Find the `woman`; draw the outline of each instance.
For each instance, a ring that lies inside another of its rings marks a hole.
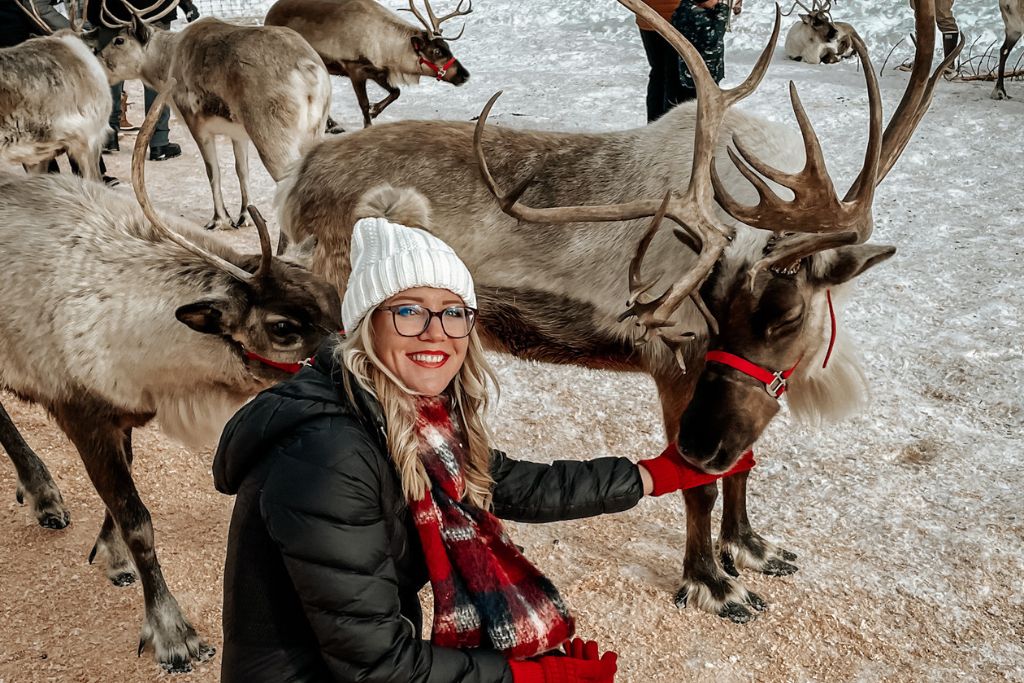
[[[550,654],[573,636],[574,622],[556,590],[506,536],[496,517],[535,522],[562,520],[630,509],[645,493],[659,495],[681,487],[680,459],[674,448],[638,467],[623,457],[547,464],[517,462],[494,450],[483,417],[492,377],[475,329],[476,301],[471,275],[449,246],[416,226],[427,226],[427,201],[416,192],[385,187],[370,192],[360,206],[352,240],[352,271],[342,306],[347,338],[326,343],[308,368],[251,401],[227,425],[213,463],[217,489],[237,496],[231,523],[225,572],[223,681],[362,681],[518,683],[612,682],[615,671],[615,653],[598,656],[596,644],[572,640],[564,657]],[[421,640],[422,617],[417,593],[429,580],[434,593],[434,621],[431,642]]]

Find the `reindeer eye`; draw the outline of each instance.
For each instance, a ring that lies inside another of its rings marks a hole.
[[[114,45],[122,45],[125,43],[125,39],[122,37],[118,37],[113,40]]]
[[[301,333],[300,325],[291,319],[278,316],[269,316],[266,321],[267,332],[274,337],[280,339],[286,339]]]

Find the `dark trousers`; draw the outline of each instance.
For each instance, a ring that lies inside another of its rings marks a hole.
[[[648,62],[651,68],[647,88],[646,102],[648,123],[655,121],[681,101],[682,90],[680,80],[678,55],[672,46],[656,31],[639,30]]]
[[[158,120],[150,144],[151,148],[161,147],[169,143],[169,124],[170,112],[168,107],[164,107]],[[115,134],[119,131],[121,111],[121,96],[123,89],[123,82],[111,87],[111,91],[113,102],[109,123]],[[144,101],[145,111],[148,113],[158,95],[156,91],[144,85]]]

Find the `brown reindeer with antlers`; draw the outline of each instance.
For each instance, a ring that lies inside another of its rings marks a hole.
[[[865,166],[843,199],[836,195],[811,126],[794,89],[792,94],[803,142],[786,129],[731,107],[755,90],[768,66],[780,24],[747,79],[734,89],[719,90],[693,47],[639,0],[619,1],[654,26],[686,60],[700,91],[696,102],[679,106],[645,128],[610,133],[560,133],[484,127],[489,105],[478,122],[410,121],[378,126],[312,147],[278,191],[281,224],[291,237],[318,236],[313,268],[344,289],[354,204],[362,192],[382,182],[417,188],[432,200],[432,231],[455,248],[473,271],[480,303],[480,323],[490,347],[529,359],[651,374],[658,388],[667,435],[695,471],[717,475],[732,470],[777,413],[785,389],[795,415],[815,418],[840,416],[855,407],[867,386],[843,329],[830,352],[831,316],[849,282],[895,252],[894,247],[863,244],[871,234],[873,192],[900,155],[927,108],[939,73],[929,74],[935,32],[931,7],[917,11],[918,52],[905,96],[883,133],[879,88],[862,41],[854,39],[867,81],[871,118]],[[765,604],[735,578],[742,567],[770,574],[793,573],[792,557],[752,530],[746,511],[747,471],[723,479],[725,504],[718,556],[712,551],[710,520],[718,489],[714,482],[686,490],[687,538],[682,587],[677,598],[736,621],[746,621]],[[645,221],[660,210],[681,227],[668,234]],[[781,200],[771,188],[781,185],[794,193],[792,201]],[[644,293],[660,286],[666,293],[650,301]],[[644,333],[636,339],[630,317],[636,317]],[[503,194],[494,178],[513,190]]]
[[[458,86],[469,80],[469,72],[452,54],[449,43],[460,38],[464,29],[452,37],[442,37],[442,23],[452,18],[469,14],[472,10],[472,1],[463,11],[461,0],[455,10],[440,17],[436,16],[428,0],[423,0],[429,21],[417,9],[413,0],[409,0],[409,9],[422,25],[422,30],[408,24],[375,0],[278,0],[267,13],[264,24],[289,27],[301,34],[321,57],[331,74],[348,77],[351,81],[366,126],[400,96],[399,85],[417,83],[423,75]],[[371,80],[387,91],[385,99],[370,105],[366,89],[367,80]],[[335,124],[331,132],[341,132]]]
[[[78,450],[91,480],[106,507],[106,517],[89,559],[105,558],[107,576],[116,586],[141,581],[146,608],[138,652],[150,644],[163,669],[182,672],[214,653],[191,626],[165,582],[157,556],[151,517],[132,481],[132,430],[155,420],[167,434],[192,445],[215,441],[228,417],[249,397],[289,374],[340,322],[340,300],[335,290],[296,261],[296,254],[274,258],[265,224],[250,206],[261,240],[261,255],[241,255],[189,225],[168,228],[150,204],[144,184],[144,154],[166,97],[162,96],[151,110],[137,141],[131,171],[140,208],[122,194],[69,176],[20,177],[0,173],[0,294],[5,302],[0,313],[0,387],[45,407]],[[55,482],[0,408],[0,440],[18,470],[18,499],[27,498],[42,526],[65,527],[70,518]]]

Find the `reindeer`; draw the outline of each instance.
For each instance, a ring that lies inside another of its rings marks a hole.
[[[843,22],[833,22],[831,15],[831,3],[814,0],[811,10],[797,0],[795,4],[805,9],[807,13],[798,15],[801,21],[793,25],[787,34],[784,47],[787,57],[796,61],[802,61],[810,64],[835,63],[854,55],[852,37],[854,30],[850,24]]]
[[[330,81],[321,59],[300,35],[287,28],[238,26],[210,18],[196,21],[177,33],[149,27],[136,14],[98,54],[113,83],[139,77],[156,90],[163,90],[171,77],[177,81],[170,101],[195,138],[205,165],[214,201],[214,215],[206,229],[226,229],[243,226],[248,198],[248,143],[251,139],[265,167],[275,181],[282,179],[289,164],[299,157],[303,147],[319,137],[325,126],[330,104]],[[229,218],[222,196],[215,138],[218,133],[231,138],[243,206],[236,219]]]
[[[0,49],[0,158],[23,165],[29,173],[45,173],[50,161],[65,152],[89,180],[100,180],[100,151],[109,129],[108,120],[111,104],[106,72],[79,35],[80,25],[72,10],[72,29],[29,40],[17,46]],[[11,0],[20,5],[47,35],[52,31],[35,10],[30,0]]]
[[[143,157],[166,95],[151,110],[135,148],[131,171],[139,205],[103,186],[67,176],[20,177],[0,173],[0,265],[5,273],[0,292],[5,304],[0,310],[0,387],[45,408],[78,450],[89,476],[108,510],[89,560],[105,555],[107,577],[117,586],[141,580],[146,606],[138,652],[151,643],[157,660],[167,671],[185,671],[214,652],[199,638],[164,581],[156,553],[151,517],[132,481],[132,430],[155,420],[168,435],[192,445],[214,442],[229,416],[249,397],[291,373],[340,322],[340,298],[333,288],[296,261],[301,252],[275,259],[264,222],[250,206],[260,237],[262,255],[242,255],[187,225],[169,228],[151,206],[144,184]],[[19,475],[18,497],[27,496],[41,525],[54,528],[66,526],[70,517],[46,467],[18,435],[6,412],[0,409],[0,438]]]
[[[854,279],[895,252],[892,246],[870,245],[872,193],[899,157],[928,106],[939,72],[929,75],[935,33],[933,8],[926,2],[917,11],[918,53],[904,98],[883,134],[878,84],[862,41],[854,38],[866,78],[871,117],[865,166],[844,198],[835,195],[811,126],[793,89],[793,102],[803,137],[731,106],[754,91],[766,69],[779,34],[779,13],[772,37],[747,80],[731,90],[719,90],[693,47],[640,0],[618,0],[668,39],[695,75],[700,95],[644,128],[610,133],[564,133],[507,129],[447,121],[409,121],[377,126],[313,146],[278,189],[279,220],[292,239],[318,237],[312,268],[342,290],[348,276],[348,248],[358,196],[382,182],[416,188],[432,200],[433,231],[456,249],[475,275],[481,324],[488,347],[524,358],[652,375],[658,390],[666,434],[694,469],[717,475],[732,469],[777,412],[785,386],[794,414],[812,419],[838,417],[857,407],[867,382],[841,327],[826,367],[832,315]],[[741,623],[765,605],[735,578],[740,567],[777,575],[794,572],[793,557],[753,531],[746,510],[747,471],[722,479],[725,503],[718,556],[711,550],[710,515],[718,492],[715,482],[686,490],[687,542],[678,604],[692,604]],[[642,217],[656,215],[663,195],[679,192],[668,199],[663,213],[684,227],[669,235],[651,229]],[[758,367],[766,382],[746,376],[730,365],[740,356]],[[645,280],[629,258],[640,243],[646,270],[662,274]],[[639,340],[624,319],[636,315],[646,332]],[[788,203],[774,195],[773,185],[790,187],[795,197]],[[652,301],[640,300],[644,292],[661,285],[666,293]],[[499,177],[513,189],[503,195],[489,177]],[[572,207],[530,210],[527,205]]]
[[[472,11],[472,1],[464,11],[461,0],[454,11],[439,18],[434,13],[428,0],[423,0],[430,22],[418,11],[413,0],[409,0],[409,9],[422,25],[422,29],[410,25],[375,0],[278,0],[267,13],[264,24],[289,27],[300,33],[320,55],[331,74],[348,77],[351,81],[366,126],[400,96],[399,85],[416,84],[423,75],[458,86],[469,80],[469,72],[452,54],[448,42],[458,39],[463,33],[447,39],[442,37],[441,23],[451,18],[468,14]],[[366,89],[366,81],[371,80],[387,91],[385,99],[370,105]],[[342,132],[332,123],[331,132]]]
[[[1007,58],[1024,33],[1024,0],[1000,0],[1000,9],[1005,31],[1004,43],[1000,49],[997,83],[990,97],[996,100],[1011,99],[1004,88],[1004,77]]]

